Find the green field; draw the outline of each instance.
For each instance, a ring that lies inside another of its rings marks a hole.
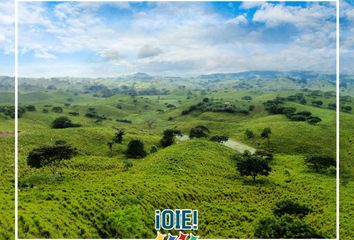
[[[335,97],[325,93],[330,87],[313,95],[313,90],[256,90],[219,88],[198,90],[195,86],[180,87],[176,82],[169,86],[167,94],[128,96],[122,92],[103,97],[89,91],[61,89],[25,92],[20,95],[21,106],[34,105],[37,111],[26,111],[20,119],[19,166],[19,234],[21,238],[154,238],[156,234],[154,227],[154,209],[186,208],[199,210],[199,229],[193,233],[205,238],[254,238],[256,228],[261,220],[273,216],[272,211],[278,202],[287,199],[306,205],[312,211],[301,220],[323,237],[335,238],[336,199],[335,190],[336,181],[333,169],[318,174],[304,165],[304,158],[308,155],[320,154],[335,156],[335,111],[326,108],[328,104],[335,102]],[[226,135],[232,140],[257,149],[265,149],[274,153],[274,159],[271,163],[272,171],[268,177],[260,176],[255,183],[250,177],[241,176],[232,157],[238,151],[204,138],[176,142],[172,146],[161,148],[141,159],[131,159],[132,167],[125,169],[127,158],[124,153],[130,140],[139,139],[143,141],[148,152],[153,145],[158,146],[164,130],[169,129],[179,129],[185,136],[196,125],[206,126],[210,131],[209,135]],[[27,165],[27,156],[33,149],[45,145],[52,145],[58,140],[64,140],[79,151],[75,157],[39,168],[32,168]],[[277,97],[287,97],[301,92],[307,101],[305,105],[292,101],[284,101],[284,107],[295,107],[297,111],[310,111],[313,115],[322,118],[321,122],[314,124],[289,120],[284,114],[271,115],[265,109],[263,103]],[[184,115],[180,113],[207,97],[210,101],[234,106],[238,109],[248,109],[251,104],[254,109],[247,114],[196,110]],[[50,123],[59,116],[66,116],[83,126],[76,128],[52,129]],[[111,153],[107,145],[114,135],[114,127],[123,128],[125,133],[122,144],[114,144]],[[105,116],[105,120],[99,121],[84,116],[92,107],[99,116]],[[267,127],[271,128],[270,146],[260,135],[261,130]],[[255,137],[249,139],[244,135],[246,128],[255,132]],[[310,102],[315,99],[323,101],[322,107],[313,107]],[[150,86],[147,82],[137,83],[135,88],[142,89]],[[60,106],[64,112],[58,113],[51,111],[54,106]],[[115,121],[118,119],[130,120],[131,123]],[[253,100],[243,100],[243,96],[251,96]],[[78,112],[80,116],[72,116],[68,112]],[[153,126],[148,126],[149,120]]]
[[[0,144],[1,148],[0,155],[0,173],[1,177],[0,184],[0,209],[1,213],[0,224],[0,239],[14,239],[14,199],[15,195],[14,190],[14,126],[14,120],[0,113]],[[14,101],[14,93],[6,92],[0,92],[0,106],[9,105],[13,105]]]

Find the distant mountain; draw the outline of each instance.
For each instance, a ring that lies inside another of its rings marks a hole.
[[[0,91],[14,91],[15,80],[14,77],[2,76],[0,76]]]
[[[153,79],[153,77],[145,73],[137,72],[139,73],[136,73],[130,76],[132,78],[136,80],[149,80]]]
[[[287,78],[291,78],[299,80],[325,80],[335,82],[336,78],[336,74],[325,74],[316,72],[308,71],[284,71],[286,72],[278,71],[245,71],[247,72],[229,73],[218,73],[202,75],[199,76],[200,79],[214,80],[218,79],[219,80],[240,80],[259,79],[268,80],[266,79]]]

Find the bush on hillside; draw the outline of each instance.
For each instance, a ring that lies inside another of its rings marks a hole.
[[[245,134],[246,137],[249,138],[254,138],[255,135],[253,131],[248,129],[246,129]]]
[[[56,161],[59,161],[72,158],[77,152],[76,148],[75,148],[70,145],[66,143],[59,143],[52,146],[42,146],[38,148],[33,149],[29,154],[27,158],[27,163],[30,167],[39,168]]]
[[[210,133],[209,129],[206,127],[202,125],[199,125],[195,127],[190,130],[189,137],[192,138],[204,138],[208,137],[208,133]]]
[[[52,112],[58,113],[62,113],[63,111],[63,109],[61,107],[57,106],[56,106],[52,108]]]
[[[292,239],[301,238],[299,239],[318,238],[326,238],[320,234],[313,228],[298,218],[286,214],[280,217],[271,217],[265,218],[260,221],[255,229],[254,235],[256,238],[269,239],[275,239],[273,238],[279,239],[283,238]]]
[[[164,148],[169,146],[173,144],[175,136],[181,136],[182,134],[180,130],[174,129],[167,129],[163,132],[163,136],[161,140],[160,141],[160,146]]]
[[[72,121],[70,119],[64,116],[56,118],[53,122],[52,121],[51,127],[56,129],[69,128],[80,127],[81,125],[82,124],[72,123]]]
[[[306,165],[311,169],[312,169],[317,172],[328,169],[330,167],[336,167],[336,160],[334,157],[325,155],[310,155],[312,156],[307,156],[305,159],[305,165]]]
[[[301,218],[309,214],[310,213],[310,209],[305,205],[300,204],[292,201],[290,200],[284,200],[284,201],[277,202],[275,207],[273,210],[274,215],[280,217],[286,214],[293,215],[298,217]]]
[[[31,112],[36,111],[36,107],[33,105],[26,105],[25,107],[27,111]]]
[[[145,152],[144,143],[140,140],[131,140],[128,145],[128,148],[125,154],[126,154],[127,157],[132,158],[142,158],[146,156],[147,154],[146,150]]]
[[[209,139],[212,141],[219,143],[227,142],[229,138],[228,136],[224,135],[215,135],[217,136],[213,136]]]

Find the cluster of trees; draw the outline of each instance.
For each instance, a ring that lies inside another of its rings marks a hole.
[[[39,168],[40,168],[46,165],[59,161],[72,158],[76,153],[77,155],[77,149],[73,147],[69,144],[64,141],[57,141],[54,145],[50,146],[42,146],[38,148],[33,149],[29,154],[27,158],[27,163],[30,167]]]
[[[334,157],[325,155],[310,155],[305,158],[305,165],[316,172],[320,172],[325,171],[331,168],[335,169],[336,167],[336,160]]]
[[[266,101],[264,104],[266,110],[271,114],[284,114],[289,120],[294,121],[306,121],[311,124],[315,124],[321,121],[322,121],[322,119],[316,116],[312,116],[312,113],[308,111],[304,111],[296,112],[296,108],[292,107],[285,107],[283,106],[284,100],[284,98],[280,97],[274,98],[276,99]]]
[[[102,84],[94,84],[96,85],[86,86],[85,89],[85,93],[92,93],[96,97],[106,97],[104,98],[110,97],[114,95],[121,94],[130,96],[147,95],[165,95],[169,94],[169,90],[165,89],[166,88],[159,89],[153,86],[145,89],[138,90],[133,86],[128,86],[124,85],[117,88],[110,89],[106,86]]]
[[[209,98],[204,98],[203,101],[191,106],[187,109],[183,110],[181,114],[186,115],[192,113],[193,111],[210,112],[218,112],[235,113],[239,113],[247,115],[250,112],[249,109],[244,109],[236,106],[228,102],[216,102],[212,101],[211,102]]]
[[[76,123],[72,123],[72,122],[69,118],[65,116],[62,116],[57,118],[52,122],[51,126],[52,128],[56,129],[71,128],[80,127],[83,125]]]
[[[311,209],[305,205],[289,200],[284,200],[277,203],[273,210],[273,216],[262,219],[258,224],[255,230],[255,237],[260,238],[266,239],[281,238],[300,238],[304,239],[313,238],[325,238],[322,234],[318,233],[315,229],[306,223],[303,218],[311,212]]]
[[[104,115],[100,115],[97,113],[95,108],[90,107],[89,109],[88,107],[87,114],[86,112],[85,117],[92,118],[92,119],[96,119],[96,122],[100,122],[107,119],[108,118]]]
[[[307,102],[303,93],[296,93],[298,94],[288,96],[287,98],[286,96],[286,100],[290,101],[297,102],[304,105],[304,104],[308,103]]]

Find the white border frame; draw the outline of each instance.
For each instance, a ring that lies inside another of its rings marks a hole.
[[[18,49],[19,45],[18,38],[18,27],[19,23],[18,12],[18,4],[21,2],[98,2],[139,2],[144,1],[157,2],[162,1],[179,2],[192,1],[190,0],[15,0],[15,6],[14,12],[15,20],[15,240],[33,240],[31,239],[22,239],[18,238],[18,129],[18,68]],[[340,158],[340,120],[339,122],[340,114],[340,86],[339,82],[340,78],[340,23],[340,0],[287,0],[283,1],[275,0],[275,2],[336,2],[336,236],[335,240],[340,240],[340,198]],[[191,0],[198,2],[222,2],[227,1],[242,2],[242,0],[239,1],[235,0]],[[264,2],[261,0],[243,0],[250,2]],[[95,239],[81,239],[84,240],[97,240]],[[60,239],[47,239],[50,240],[62,240]],[[74,240],[82,240],[80,239],[71,239]],[[106,239],[109,240],[116,240],[114,239]]]

